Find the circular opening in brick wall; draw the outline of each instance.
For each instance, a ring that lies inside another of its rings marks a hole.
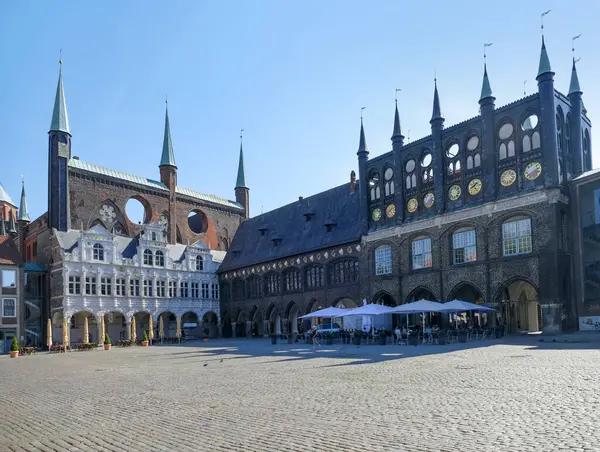
[[[132,197],[127,201],[125,209],[127,217],[132,223],[137,224],[143,224],[148,222],[151,217],[151,213],[150,208],[148,204],[145,200]]]
[[[208,225],[207,217],[202,211],[198,210],[191,210],[188,215],[188,225],[191,231],[197,234],[206,232]]]

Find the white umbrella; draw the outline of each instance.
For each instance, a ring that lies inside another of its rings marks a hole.
[[[446,303],[442,304],[441,312],[454,312],[477,311],[495,311],[495,309],[473,303],[468,302],[456,299]]]
[[[300,319],[321,318],[331,318],[347,316],[349,312],[353,311],[353,309],[346,309],[331,307],[323,309],[299,317]]]
[[[387,306],[372,303],[354,309],[346,315],[349,316],[370,316],[386,314],[391,313],[392,308]],[[371,331],[374,336],[374,329],[371,321]]]
[[[396,307],[392,309],[390,313],[405,314],[419,313],[432,312],[442,312],[443,304],[436,302],[423,299],[410,303],[404,304]]]

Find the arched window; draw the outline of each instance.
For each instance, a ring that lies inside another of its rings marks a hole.
[[[380,199],[380,186],[379,181],[380,181],[378,172],[372,172],[369,179],[370,195],[371,202],[375,200]]]
[[[429,149],[425,149],[422,154],[421,163],[421,168],[423,169],[422,174],[422,180],[424,184],[433,183],[433,169],[431,166],[432,160],[432,156]]]
[[[93,245],[93,260],[102,261],[104,261],[104,249],[102,245],[98,243],[97,243]]]
[[[288,270],[284,273],[284,292],[295,292],[301,290],[302,286],[301,285],[301,276],[300,272],[296,269],[293,268]]]
[[[531,253],[532,251],[532,237],[531,222],[530,218],[519,218],[506,221],[502,226],[503,248],[503,255],[508,256]]]
[[[254,275],[247,279],[247,289],[249,298],[260,298],[262,295],[262,282],[260,276]]]
[[[481,158],[479,152],[480,144],[480,140],[478,136],[472,132],[466,143],[466,149],[470,154],[467,158],[466,166],[468,170],[481,166]]]
[[[416,270],[424,268],[428,268],[432,266],[432,258],[431,243],[431,239],[426,237],[427,238],[419,238],[415,239],[412,243],[412,259],[413,269]]]
[[[499,159],[501,160],[515,156],[514,129],[513,123],[506,122],[499,128],[498,133],[498,139],[500,143],[499,148]]]
[[[524,135],[522,143],[523,152],[529,152],[531,149],[531,139],[529,135]]]
[[[375,251],[375,275],[382,275],[391,274],[392,270],[392,250],[390,246],[387,245],[378,247]]]
[[[538,149],[540,146],[540,137],[538,129],[538,124],[539,120],[537,114],[530,114],[521,122],[521,129],[523,134],[522,143],[522,152],[529,152],[532,150]]]
[[[151,250],[147,249],[143,251],[143,264],[146,265],[153,265],[153,254]]]
[[[164,255],[162,251],[157,251],[155,255],[155,260],[156,266],[160,267],[164,267],[165,265]]]
[[[447,162],[449,162],[448,169],[448,175],[459,174],[461,170],[460,157],[459,153],[460,149],[459,144],[454,142],[447,146],[446,151]]]
[[[305,275],[306,287],[310,289],[315,289],[324,286],[324,274],[323,267],[315,265],[315,266],[308,267],[305,271]]]
[[[244,298],[245,296],[245,287],[244,280],[240,279],[234,279],[232,285],[233,295],[233,299],[236,300],[240,300]]]
[[[406,189],[416,188],[416,173],[415,175],[416,162],[413,158],[409,158],[406,162],[404,167],[406,175]]]
[[[279,274],[275,273],[271,273],[265,276],[265,295],[273,295],[281,293],[280,286],[280,281]]]
[[[453,254],[453,264],[459,264],[475,261],[477,257],[476,252],[476,231],[473,229],[464,229],[454,232],[452,236]]]
[[[358,280],[359,276],[359,264],[357,259],[342,259],[329,264],[327,273],[328,275],[328,281],[331,286],[335,286],[352,283]]]
[[[195,261],[195,266],[197,271],[203,271],[204,269],[204,261],[203,256],[199,255],[197,255]]]
[[[473,164],[473,158],[472,156],[468,156],[467,159],[467,169],[472,169],[474,165]]]
[[[385,196],[393,195],[395,190],[393,178],[394,173],[392,168],[388,167],[384,172],[384,188]]]
[[[582,140],[584,156],[584,160],[585,170],[587,171],[592,169],[591,146],[589,131],[587,128],[582,134]]]
[[[481,165],[481,155],[480,153],[476,153],[474,156],[474,167],[480,167]]]

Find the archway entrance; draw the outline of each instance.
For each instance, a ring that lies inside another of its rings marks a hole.
[[[239,311],[236,318],[235,328],[236,330],[236,337],[246,337],[246,318],[243,311]]]
[[[467,283],[463,283],[455,287],[451,292],[448,300],[459,300],[480,305],[484,305],[484,299],[479,289],[472,285]],[[495,325],[493,313],[489,314],[485,312],[480,312],[470,311],[459,316],[454,315],[450,315],[451,319],[461,321],[468,325],[471,324],[476,327],[480,328]]]
[[[230,312],[226,312],[222,318],[223,329],[222,331],[223,337],[231,338],[233,333],[232,329],[231,320],[229,313]]]
[[[541,308],[538,301],[538,291],[533,285],[526,281],[521,280],[517,280],[504,286],[499,300],[502,304],[502,321],[509,333],[532,332],[539,331],[541,324]]]
[[[285,317],[286,321],[283,325],[283,334],[297,334],[299,329],[299,324],[298,315],[299,311],[296,303],[293,301],[288,304]]]
[[[443,326],[443,320],[445,317],[438,313],[426,313],[424,318],[422,313],[408,314],[408,323],[417,327],[422,327],[423,323],[434,325]],[[424,299],[430,301],[439,301],[432,291],[425,287],[418,287],[412,291],[406,299],[405,303],[410,303]],[[399,325],[401,326],[406,325],[407,319],[406,315],[395,316],[399,318]]]
[[[218,336],[218,316],[213,312],[207,312],[203,317],[202,322],[202,326],[204,337],[209,337],[213,338]]]
[[[194,312],[188,311],[182,315],[181,321],[182,337],[186,339],[197,339],[202,337],[202,329],[199,323],[198,315]]]
[[[264,337],[264,316],[262,311],[255,306],[251,313],[251,323],[252,321],[251,330],[251,337]]]
[[[334,319],[336,324],[337,322],[344,329],[360,329],[360,323],[362,319],[360,317],[350,316],[340,318],[338,319]],[[352,309],[358,307],[356,303],[353,299],[347,298],[343,298],[334,303],[333,307],[344,309]]]
[[[127,340],[127,330],[126,332],[127,325],[125,317],[121,312],[116,311],[112,311],[104,314],[105,326],[105,333],[108,334],[113,344],[120,340]]]
[[[135,334],[135,338],[133,335],[133,325],[132,328],[132,340],[136,341],[143,339],[144,332],[149,335],[150,318],[150,314],[146,311],[136,312],[133,316],[135,319],[135,328],[136,326]],[[157,335],[153,337],[157,340]]]
[[[162,331],[164,339],[172,339],[176,337],[177,319],[175,314],[167,311],[160,314],[156,323],[155,329],[156,327],[155,338],[161,339],[161,319],[162,321]]]
[[[402,316],[398,315],[382,315],[374,317],[374,324],[375,328],[380,329],[388,330],[393,330],[400,325],[401,320]],[[385,292],[379,292],[373,299],[373,303],[385,306],[391,307],[395,307],[396,303],[393,297],[389,293]]]

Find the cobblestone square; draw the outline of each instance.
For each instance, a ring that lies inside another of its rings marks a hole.
[[[598,419],[599,414],[600,354],[597,343],[541,343],[534,339],[519,338],[440,346],[323,346],[315,351],[308,345],[271,344],[266,340],[221,340],[177,346],[160,346],[52,355],[44,354],[16,359],[0,357],[0,408],[4,416],[0,425],[0,450],[25,451],[75,451],[84,450],[139,451],[470,451],[504,450],[515,451],[600,450]]]

